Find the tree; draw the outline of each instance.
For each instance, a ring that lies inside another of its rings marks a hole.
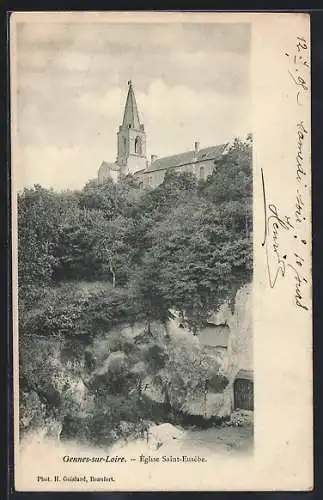
[[[252,230],[252,136],[249,134],[246,140],[235,139],[228,151],[222,158],[211,176],[201,186],[201,193],[218,206],[224,223],[232,233],[243,233],[248,239]]]
[[[105,218],[109,220],[113,218],[119,211],[119,205],[116,186],[111,179],[107,179],[103,182],[99,182],[98,180],[91,180],[86,184],[80,194],[80,201],[79,205],[81,209],[94,210],[99,210],[103,212]]]
[[[43,188],[37,185],[30,189],[26,189],[18,195],[18,276],[19,287],[21,291],[34,286],[47,284],[51,282],[58,262],[55,253],[60,232],[64,224],[64,220],[77,209],[78,205],[77,193],[67,191],[59,193]]]
[[[198,182],[196,178],[193,174],[185,172],[183,173],[177,173],[170,169],[166,171],[163,182],[154,189],[145,191],[138,201],[139,205],[139,211],[140,215],[148,216],[155,221],[164,218],[166,211],[169,210],[176,205],[184,203],[193,195],[197,192],[198,186]]]

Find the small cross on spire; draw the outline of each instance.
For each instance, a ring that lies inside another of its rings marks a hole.
[[[130,86],[132,86],[132,82],[130,79],[128,82],[129,87]]]

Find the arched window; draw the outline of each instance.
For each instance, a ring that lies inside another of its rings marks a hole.
[[[202,167],[204,166],[200,167],[200,179],[203,180],[204,180],[204,167]]]
[[[141,139],[138,135],[135,140],[135,153],[141,155],[142,151],[142,144]]]
[[[127,142],[125,136],[123,139],[123,151],[126,152],[126,146]]]

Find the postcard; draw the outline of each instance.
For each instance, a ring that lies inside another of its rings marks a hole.
[[[13,12],[10,19],[13,343],[14,381],[14,478],[17,491],[236,491],[309,490],[313,489],[311,207],[310,16],[300,13],[146,12]]]

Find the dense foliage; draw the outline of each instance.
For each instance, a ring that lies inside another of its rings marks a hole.
[[[206,359],[194,370],[195,357],[178,346],[171,349],[167,339],[151,345],[161,365],[159,374],[150,367],[149,360],[130,343],[118,344],[112,334],[109,342],[101,340],[121,324],[144,324],[143,330],[151,334],[151,324],[165,324],[170,308],[183,312],[193,332],[203,324],[209,311],[214,310],[227,298],[233,299],[238,288],[252,278],[252,194],[251,137],[244,141],[236,140],[207,181],[199,181],[191,174],[168,171],[162,184],[154,189],[141,189],[133,176],[124,177],[118,183],[91,181],[80,191],[55,192],[37,185],[18,194],[18,263],[21,354],[20,386],[23,414],[31,413],[28,397],[32,392],[46,408],[59,409],[61,417],[76,413],[67,409],[69,399],[64,386],[60,388],[54,381],[63,359],[74,360],[82,373],[82,383],[102,386],[102,378],[93,376],[99,365],[94,355],[96,339],[100,339],[101,347],[108,344],[107,356],[114,352],[120,352],[120,370],[111,375],[111,365],[109,371],[110,383],[105,373],[103,399],[109,394],[109,408],[97,400],[97,392],[88,410],[89,426],[101,426],[102,421],[114,421],[113,407],[127,407],[125,421],[131,420],[130,413],[145,414],[143,399],[138,410],[140,392],[131,392],[146,371],[152,370],[155,385],[160,384],[168,405],[185,399],[189,391],[197,390],[197,380],[212,379],[216,386],[216,373],[210,374]],[[133,370],[137,363],[142,370],[135,375]],[[33,353],[39,351],[38,360],[34,360]],[[26,427],[34,419],[28,416]],[[113,388],[120,388],[113,394]]]

